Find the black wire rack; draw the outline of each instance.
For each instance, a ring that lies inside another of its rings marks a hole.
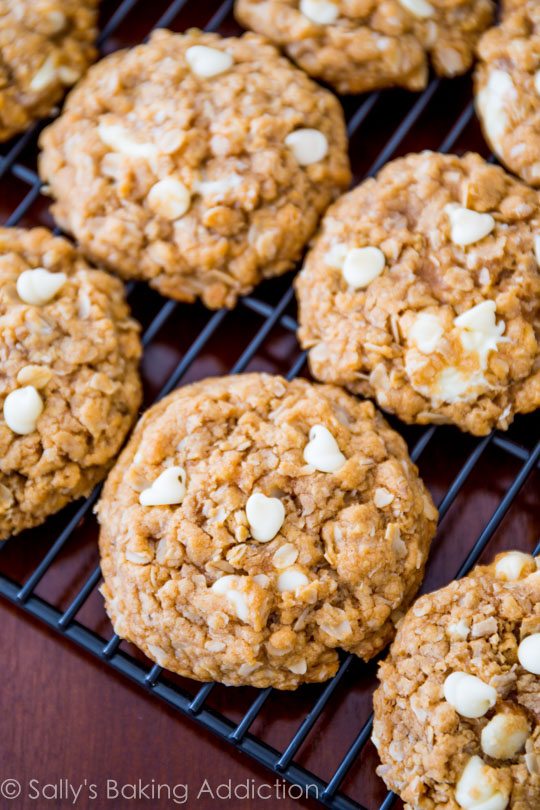
[[[352,655],[343,656],[339,670],[332,680],[318,688],[314,701],[285,746],[278,749],[252,733],[252,728],[274,690],[259,690],[240,720],[232,720],[208,704],[215,684],[193,685],[194,693],[180,686],[156,665],[151,665],[124,648],[117,634],[107,639],[77,617],[100,583],[101,573],[97,565],[67,605],[61,607],[36,593],[42,580],[90,516],[101,489],[97,487],[87,500],[61,512],[68,519],[40,561],[22,583],[0,571],[0,595],[124,675],[292,784],[297,784],[322,805],[340,810],[369,809],[389,810],[398,800],[392,792],[375,804],[364,795],[349,795],[341,787],[368,743],[371,733],[371,716],[362,722],[342,759],[326,779],[298,763],[298,754],[338,690],[347,689],[351,668],[358,665]],[[456,116],[441,99],[433,111],[436,96],[449,85],[434,77],[420,95],[398,94],[394,114],[399,119],[383,137],[377,111],[383,94],[377,92],[355,99],[344,99],[351,144],[362,129],[368,129],[367,154],[373,153],[369,164],[355,179],[360,180],[376,173],[387,161],[411,148],[412,129],[416,129],[414,148],[429,146],[443,152],[458,148],[458,142],[475,117],[468,84],[460,86],[465,99]],[[519,439],[497,432],[471,443],[461,466],[440,497],[438,506],[441,524],[489,447],[496,448],[511,462],[512,475],[495,506],[452,575],[462,578],[478,561],[540,460],[540,445],[537,421],[529,417]],[[293,307],[294,296],[289,277],[282,285],[277,282],[278,296],[258,294],[245,297],[232,314],[224,310],[201,314],[196,334],[153,399],[163,397],[189,377],[193,366],[228,317],[239,318],[248,310],[257,320],[257,327],[231,368],[229,373],[241,373],[253,362],[269,337],[278,327],[289,335],[297,330]],[[34,208],[40,201],[42,187],[35,169],[35,142],[43,121],[11,143],[0,157],[0,180],[21,183],[25,192],[3,224],[35,223]],[[109,12],[98,41],[104,53],[116,49],[118,30],[149,7],[141,0],[108,1]],[[159,304],[143,332],[143,345],[147,351],[182,306],[173,301],[164,301],[156,295]],[[206,13],[205,30],[231,32],[232,22],[232,0],[197,5]],[[428,448],[434,447],[445,428],[433,426],[407,434],[412,459],[417,463]],[[196,5],[192,0],[173,0],[150,27],[173,27],[183,31],[186,11]],[[295,360],[287,365],[289,380],[304,371],[306,354],[297,350]],[[432,126],[434,115],[445,130],[438,143],[433,143]],[[139,285],[130,284],[127,293],[133,297]],[[0,569],[4,550],[12,543],[8,541],[0,553]],[[540,542],[533,552],[540,553]]]

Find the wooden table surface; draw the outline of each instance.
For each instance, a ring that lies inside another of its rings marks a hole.
[[[6,778],[21,781],[21,796],[12,800],[0,797],[0,810],[35,808],[172,808],[182,805],[183,785],[189,785],[189,797],[182,806],[204,808],[316,807],[315,803],[282,798],[264,788],[259,799],[229,799],[197,794],[207,779],[210,786],[245,784],[256,788],[274,783],[276,777],[154,697],[5,602],[0,602],[0,637],[4,678],[0,690],[0,794]],[[423,590],[439,587],[455,576],[461,563],[523,464],[492,442],[484,451],[437,533]],[[376,664],[353,664],[295,759],[323,779],[329,779],[369,714]],[[142,367],[146,406],[151,402],[211,316],[201,306],[178,306],[145,353]],[[96,523],[88,514],[38,587],[37,594],[64,610],[97,564]],[[471,97],[470,76],[436,85],[429,103],[405,137],[396,142],[397,154],[424,148],[437,149]],[[367,119],[350,140],[355,182],[359,182],[419,97],[400,91],[381,93]],[[264,321],[259,316],[241,306],[226,317],[182,379],[183,383],[212,374],[226,374]],[[420,471],[438,503],[478,441],[450,428],[439,428],[419,459]],[[282,752],[323,687],[309,686],[294,694],[272,693],[251,731]],[[484,559],[505,548],[533,549],[539,538],[539,473],[536,468],[490,542]],[[41,527],[7,543],[0,551],[0,571],[21,584],[31,574],[76,509],[73,505]],[[300,354],[293,332],[278,324],[259,348],[247,369],[286,373]],[[378,760],[369,742],[341,787],[348,795],[374,810],[385,796],[384,784],[373,774]],[[167,0],[141,0],[105,45],[106,52],[141,40],[167,7]],[[256,695],[255,690],[216,687],[209,697],[209,706],[237,722]],[[179,786],[175,798],[106,799],[107,779],[126,786],[133,784]],[[219,4],[217,0],[190,0],[172,22],[174,30],[205,24]],[[97,590],[76,617],[83,624],[108,639],[112,632]],[[1,182],[0,219],[4,222],[29,189],[20,178],[8,173]],[[140,284],[129,298],[135,315],[147,326],[164,301]],[[538,438],[538,417],[520,418],[508,435],[529,450]],[[456,151],[472,148],[489,155],[473,117],[455,144]],[[22,225],[52,224],[46,200],[40,196],[25,215]],[[262,286],[256,295],[274,305],[290,282],[290,276]],[[24,166],[35,168],[35,138],[19,159]],[[54,798],[54,791],[67,790],[64,780],[82,792],[74,805],[72,795]],[[102,26],[118,6],[118,0],[103,0]],[[422,431],[406,429],[393,420],[412,445]],[[343,100],[348,116],[358,107],[358,99]],[[220,30],[233,34],[237,29],[229,16]],[[37,789],[49,784],[46,797],[32,798]],[[192,694],[198,685],[177,679]],[[94,783],[99,798],[91,798]]]
[[[85,653],[62,641],[51,631],[36,624],[15,609],[2,603],[0,609],[3,674],[0,692],[1,739],[0,750],[0,784],[7,779],[17,779],[21,785],[21,797],[10,801],[0,796],[0,807],[17,810],[73,807],[73,796],[66,792],[65,779],[76,788],[83,786],[76,808],[125,808],[129,810],[183,807],[206,809],[242,807],[247,809],[278,806],[282,809],[316,807],[315,803],[282,799],[284,787],[274,788],[275,777],[240,754],[228,748],[225,754],[222,745],[213,735],[181,717],[175,711],[134,686]],[[244,791],[262,790],[261,796],[278,796],[274,803],[266,799],[226,800],[229,779],[234,787],[248,784]],[[147,795],[157,795],[157,785],[163,784],[176,791],[176,799],[164,792],[161,799],[129,798],[138,787],[138,779],[144,784]],[[114,783],[125,786],[127,799],[114,798]],[[91,785],[95,785],[98,798],[92,801]],[[109,779],[111,799],[106,799]],[[39,793],[47,800],[34,798]]]

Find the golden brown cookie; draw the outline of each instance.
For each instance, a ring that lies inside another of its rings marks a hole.
[[[540,574],[534,557],[518,552],[500,554],[491,565],[476,567],[468,577],[416,600],[403,621],[389,655],[379,668],[380,685],[374,696],[375,713],[373,739],[383,763],[377,771],[389,787],[400,795],[408,810],[534,810],[540,806]]]
[[[149,43],[109,56],[92,69],[68,99],[63,115],[42,134],[41,173],[56,201],[51,210],[62,227],[74,235],[87,255],[128,278],[144,278],[161,293],[186,302],[199,297],[211,308],[234,305],[238,296],[249,292],[261,279],[281,274],[293,266],[313,232],[324,209],[350,181],[346,133],[341,107],[333,95],[318,87],[259,36],[225,39],[193,30],[181,35],[161,30],[153,34]]]
[[[319,380],[344,385],[352,391],[375,398],[380,406],[410,423],[453,423],[475,435],[484,435],[495,427],[506,429],[517,413],[531,412],[540,406],[540,194],[473,153],[462,157],[426,152],[407,156],[387,164],[375,179],[368,180],[336,202],[325,215],[322,228],[296,282],[300,311],[299,340],[309,350],[310,369]]]
[[[55,104],[62,98],[66,88],[76,83],[97,55],[95,46],[98,0],[0,0],[0,141],[5,140],[28,127],[31,122],[50,113]]]
[[[392,638],[397,621],[419,587],[438,514],[407,453],[406,445],[369,402],[360,402],[340,389],[260,373],[204,380],[175,392],[145,413],[107,481],[98,509],[105,603],[117,634],[139,646],[152,660],[173,671],[198,680],[293,689],[302,683],[327,680],[338,670],[338,647],[370,660]]]
[[[0,540],[36,525],[74,499],[89,493],[94,485],[105,476],[135,417],[142,396],[137,368],[141,350],[138,324],[130,318],[122,284],[109,274],[89,267],[69,242],[41,228],[30,230],[0,228],[0,361],[2,372],[0,383]]]
[[[523,1],[510,4],[501,24],[489,30],[482,38],[479,44],[479,62],[475,76],[476,107],[486,139],[497,157],[513,172],[532,185],[540,187],[540,3],[536,0]]]
[[[343,0],[236,0],[235,13],[242,24],[268,37],[277,44],[309,74],[333,85],[341,93],[359,93],[374,89],[398,85],[413,91],[426,87],[430,60],[439,76],[454,76],[465,72],[472,64],[475,46],[479,36],[491,22],[494,6],[491,0]]]

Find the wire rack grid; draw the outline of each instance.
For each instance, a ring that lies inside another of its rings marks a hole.
[[[344,656],[335,678],[310,693],[308,709],[287,740],[277,748],[252,731],[269,700],[276,697],[272,689],[257,691],[239,717],[232,719],[211,705],[214,683],[197,687],[191,682],[180,684],[123,644],[116,634],[106,638],[79,618],[87,601],[94,597],[102,575],[97,564],[65,605],[45,598],[37,592],[46,575],[88,521],[100,491],[98,486],[89,498],[62,513],[58,519],[60,528],[42,557],[23,580],[5,573],[2,560],[12,543],[8,541],[0,553],[0,595],[89,652],[117,671],[219,736],[289,782],[298,785],[323,805],[341,810],[388,810],[398,801],[394,793],[364,790],[361,777],[348,792],[342,788],[369,744],[372,720],[369,712],[357,726],[352,718],[354,737],[328,774],[321,775],[299,763],[301,750],[335,697],[351,687],[351,672],[362,678],[363,668],[351,655]],[[449,84],[434,77],[419,96],[398,93],[377,116],[385,94],[375,92],[357,99],[344,99],[352,150],[360,132],[365,131],[365,162],[354,178],[358,181],[376,173],[388,160],[414,147],[427,145],[445,152],[456,149],[475,118],[468,84],[462,85],[456,101],[460,109],[442,113]],[[497,500],[457,560],[453,555],[451,574],[458,578],[466,574],[482,555],[504,519],[522,493],[531,474],[538,475],[540,448],[538,422],[529,416],[518,435],[495,433],[465,445],[465,456],[439,494],[438,503],[441,525],[490,448],[497,451],[511,471],[502,490],[496,486]],[[267,342],[277,329],[290,337],[296,330],[291,282],[289,278],[276,283],[277,292],[246,296],[235,311],[198,312],[192,339],[148,400],[160,399],[188,378],[202,374],[194,370],[211,343],[232,317],[243,335],[242,316],[256,318],[256,325],[228,370],[235,374],[257,365]],[[171,26],[183,31],[188,13],[196,6],[195,21],[210,31],[234,32],[231,0],[210,3],[176,0],[162,8],[142,34],[131,40],[133,29],[139,32],[149,16],[142,0],[105,0],[106,16],[98,42],[105,54],[127,40],[134,42],[148,35],[151,28]],[[35,169],[36,139],[43,122],[12,142],[0,159],[0,180],[19,183],[24,190],[19,201],[4,218],[6,226],[40,221],[41,184]],[[149,352],[165,328],[170,328],[173,316],[189,318],[188,310],[174,301],[164,301],[155,295],[157,303],[144,324],[143,345]],[[419,464],[429,450],[436,456],[446,428],[433,427],[405,432],[413,460]],[[305,371],[305,354],[296,349],[294,362],[281,356],[279,369],[290,379]],[[439,113],[444,120],[433,128],[443,136],[428,134],[430,124]],[[127,286],[130,299],[136,299],[140,284]],[[540,542],[534,551],[540,553]]]

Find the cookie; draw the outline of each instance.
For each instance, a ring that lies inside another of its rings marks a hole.
[[[396,622],[419,587],[438,512],[407,454],[406,445],[369,402],[360,402],[340,389],[258,373],[199,381],[175,392],[145,413],[107,481],[98,509],[105,604],[117,634],[139,646],[149,658],[166,668],[196,680],[285,689],[330,678],[338,668],[338,647],[368,660],[378,653],[393,636]]]
[[[97,55],[95,46],[98,0],[3,0],[0,4],[0,142],[27,128],[33,121],[49,114],[64,94],[66,88],[76,83]]]
[[[540,405],[540,195],[473,153],[462,157],[426,152],[407,156],[387,164],[375,179],[370,179],[336,202],[325,216],[321,230],[297,280],[301,344],[309,350],[309,363],[315,378],[345,386],[354,392],[375,398],[380,406],[410,423],[453,423],[475,435],[484,435],[494,427],[506,429],[516,413],[532,411]]]
[[[279,46],[309,74],[332,85],[341,93],[360,93],[379,88],[401,86],[411,90],[420,90],[427,85],[430,60],[439,76],[453,76],[462,74],[471,66],[478,37],[491,23],[494,6],[491,0],[361,0],[236,0],[235,12],[240,23],[268,37]]]
[[[518,551],[499,554],[491,565],[476,567],[468,577],[420,598],[406,614],[389,655],[379,668],[380,687],[375,691],[373,738],[382,762],[378,772],[390,788],[398,793],[409,810],[529,810],[540,807],[540,572],[533,557]]]
[[[105,272],[89,267],[69,242],[40,227],[32,230],[1,228],[0,233],[0,430],[0,541],[40,523],[74,499],[89,494],[93,486],[104,477],[135,418],[142,397],[137,367],[140,355],[139,326],[130,318],[121,282]]]
[[[263,278],[279,275],[294,266],[326,207],[350,182],[346,132],[341,107],[333,95],[318,87],[261,38],[254,35],[227,39],[193,30],[181,35],[162,30],[153,34],[149,43],[108,57],[93,68],[68,99],[64,114],[42,135],[41,173],[56,200],[52,210],[60,225],[75,236],[86,254],[127,278],[145,279],[164,295],[188,302],[200,297],[209,308],[230,307]]]
[[[531,185],[540,186],[540,4],[535,0],[522,2],[513,2],[507,9],[501,24],[489,30],[481,39],[479,45],[479,62],[475,75],[475,103],[485,137],[492,150],[508,169],[518,175]]]

